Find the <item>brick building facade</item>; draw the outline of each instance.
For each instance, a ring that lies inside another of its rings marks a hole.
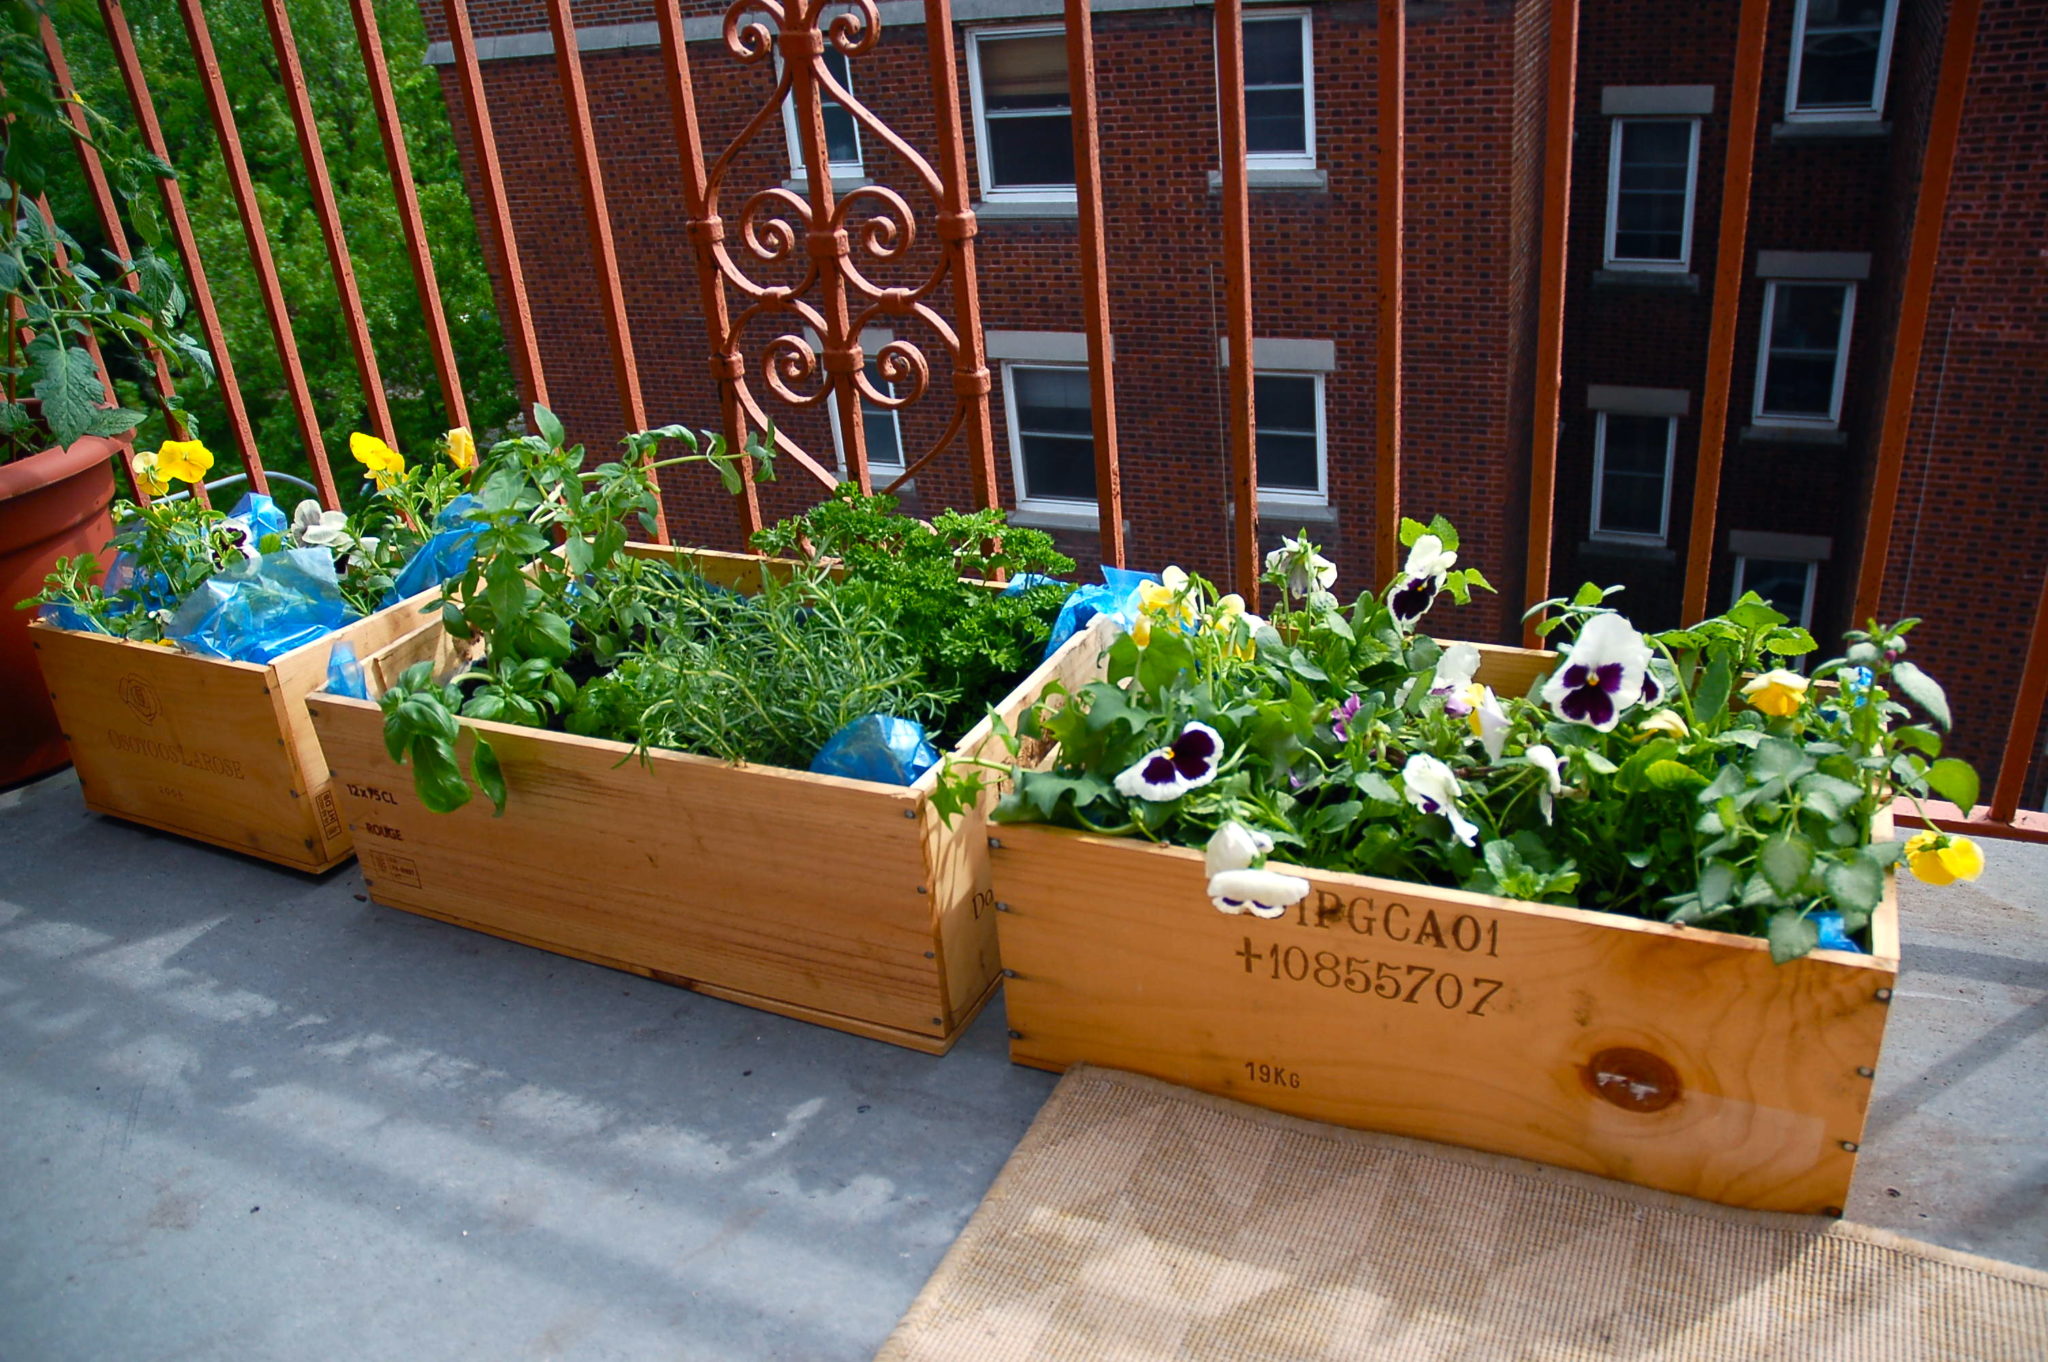
[[[1770,16],[1710,600],[1756,586],[1825,635],[1846,627],[1946,16],[1944,0],[1780,0]],[[1639,623],[1676,623],[1698,446],[1737,23],[1738,1],[1607,0],[1582,6],[1552,583],[1622,582]],[[1995,765],[2048,547],[2043,458],[2048,173],[2042,166],[2048,15],[2023,0],[1987,0],[1967,104],[1886,584],[1885,612],[1933,615],[1924,650],[1955,696],[1962,753]],[[1512,639],[1521,602],[1532,428],[1549,5],[1541,0],[1444,0],[1408,9],[1404,511],[1450,516],[1500,593],[1457,616],[1460,636]],[[1261,374],[1262,536],[1308,528],[1357,588],[1369,569],[1375,506],[1376,5],[1341,1],[1248,8],[1255,363]],[[1094,25],[1120,462],[1131,562],[1226,573],[1229,539],[1223,264],[1211,8],[1167,0],[1098,0]],[[1043,184],[1061,177],[1057,0],[955,0],[955,45],[980,231],[976,245],[1002,498],[1086,560],[1096,553],[1086,471],[1085,352],[1073,198]],[[577,5],[601,160],[650,418],[716,423],[652,8],[642,0]],[[608,445],[621,425],[541,0],[494,0],[472,11],[552,402],[581,438]],[[887,3],[878,47],[850,64],[852,92],[917,150],[934,148],[921,4]],[[715,156],[771,96],[772,62],[740,63],[718,38],[718,7],[685,4],[704,143]],[[836,171],[902,190],[925,233],[904,257],[872,272],[912,280],[931,267],[933,203],[880,138],[828,119]],[[751,192],[800,177],[782,119],[772,117],[732,161],[727,221]],[[665,490],[679,539],[735,545],[733,512],[708,478],[678,477]],[[930,399],[891,419],[869,412],[870,453],[929,448],[945,417]],[[918,476],[915,505],[967,504],[964,462],[945,456]],[[833,426],[815,409],[776,413],[779,426],[823,463],[833,461]],[[771,517],[814,498],[810,477],[795,470],[762,498]],[[933,396],[952,391],[941,345],[904,330],[931,359]],[[448,60],[441,6],[425,0],[433,60]],[[753,363],[783,326],[761,321],[746,333]],[[458,137],[473,151],[452,73],[443,74]],[[794,284],[796,272],[754,262],[756,279]]]

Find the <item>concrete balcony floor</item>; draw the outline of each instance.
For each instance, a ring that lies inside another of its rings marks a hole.
[[[314,879],[86,813],[68,774],[0,795],[0,1358],[28,1362],[164,1359],[858,1359],[872,1354],[964,1223],[1055,1080],[1009,1064],[1000,1006],[983,1015],[951,1056],[937,1060],[705,998],[368,904],[353,865]],[[1980,883],[1946,892],[1902,884],[1906,956],[1849,1217],[1955,1247],[2048,1269],[2048,848],[1995,845]]]

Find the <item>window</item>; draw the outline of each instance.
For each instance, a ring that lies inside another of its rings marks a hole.
[[[1596,414],[1593,497],[1591,535],[1594,539],[1663,545],[1668,537],[1671,476],[1677,426],[1676,417],[1601,411]]]
[[[874,405],[862,399],[860,409],[866,456],[872,470],[901,470],[905,465],[898,409]],[[877,357],[871,354],[865,358],[864,369],[868,383],[877,391],[893,398],[897,395],[893,385],[882,378]],[[834,401],[827,403],[840,470],[845,471],[847,462],[838,406]],[[871,343],[864,337],[863,346]]]
[[[1615,119],[1611,139],[1605,258],[1609,266],[1656,270],[1684,270],[1689,263],[1700,123],[1695,119]]]
[[[1300,504],[1325,504],[1327,497],[1322,378],[1317,374],[1258,374],[1254,376],[1255,443],[1259,494],[1276,502]]]
[[[1007,421],[1020,508],[1053,503],[1093,503],[1096,496],[1095,465],[1089,377],[1086,367],[1005,365],[1003,371]]]
[[[1798,0],[1795,10],[1787,117],[1810,120],[1868,120],[1881,114],[1897,8],[1896,0]]]
[[[823,121],[827,144],[830,174],[842,177],[858,177],[864,175],[858,126],[850,110],[820,87]],[[784,100],[783,114],[792,176],[801,176],[804,172],[803,146],[798,130],[794,96]],[[827,42],[823,54],[824,64],[835,80],[850,93],[854,92],[849,58]]]
[[[1246,17],[1243,22],[1245,111],[1248,167],[1314,169],[1313,76],[1310,17],[1304,12]]]
[[[1818,565],[1817,561],[1802,559],[1775,559],[1743,555],[1736,558],[1733,600],[1741,597],[1745,591],[1754,591],[1799,627],[1810,629],[1813,599]]]
[[[1754,414],[1758,423],[1833,427],[1839,422],[1855,285],[1841,282],[1797,282],[1773,280],[1767,282]]]
[[[981,190],[984,198],[1072,199],[1075,175],[1065,38],[1061,29],[970,32],[970,93],[976,125],[976,144]]]

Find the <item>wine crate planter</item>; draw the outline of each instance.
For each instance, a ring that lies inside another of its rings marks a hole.
[[[228,661],[35,622],[29,636],[90,809],[309,872],[329,870],[353,855],[352,842],[304,703],[307,696],[326,684],[330,653],[345,642],[362,658],[421,628],[422,609],[439,601],[432,590],[366,617],[264,664]]]
[[[411,771],[391,761],[382,742],[382,715],[375,704],[320,694],[310,704],[376,902],[763,1009],[935,1054],[947,1051],[999,983],[985,816],[995,796],[948,826],[933,807],[937,770],[907,788],[659,750],[638,759],[629,744],[467,719],[458,756],[467,770],[471,728],[487,735],[502,765],[510,797],[501,817],[481,795],[451,814],[430,813],[415,798]],[[995,709],[1012,722],[1055,677],[1075,686],[1097,674],[1105,637],[1084,630],[1026,678]],[[371,662],[372,690],[424,659],[446,677],[461,664],[461,652],[436,622]],[[690,554],[705,577],[746,591],[756,586],[765,561],[751,555]],[[954,746],[957,753],[978,753],[994,739],[986,719]]]
[[[998,826],[993,862],[1013,1061],[1056,1071],[1081,1062],[1125,1069],[1314,1119],[1504,1153],[1728,1204],[1766,1210],[1838,1214],[1846,1203],[1899,961],[1895,887],[1890,881],[1872,925],[1873,955],[1825,951],[1779,966],[1761,939],[1368,877],[1280,865],[1312,883],[1310,896],[1278,920],[1222,915],[1210,904],[1200,852],[1046,827]],[[1552,655],[1490,648],[1480,677],[1521,694]]]

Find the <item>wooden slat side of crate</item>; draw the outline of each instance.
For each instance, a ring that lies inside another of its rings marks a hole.
[[[311,872],[325,871],[353,854],[347,831],[327,784],[326,767],[303,707],[304,695],[323,682],[332,646],[346,640],[362,656],[417,628],[419,598],[361,620],[264,665],[225,661],[38,623],[31,626],[31,639],[68,739],[87,805],[90,809]]]
[[[993,860],[1013,1060],[1058,1071],[1080,1061],[1121,1068],[1317,1119],[1515,1155],[1738,1206],[1836,1214],[1845,1203],[1865,1120],[1898,960],[1828,951],[1778,967],[1761,940],[1351,875],[1284,867],[1315,886],[1307,901],[1278,920],[1222,915],[1208,901],[1200,853],[1043,827],[999,826]],[[1879,947],[1896,943],[1896,901],[1889,885],[1873,934]]]
[[[987,870],[985,808],[947,826],[931,805],[936,773],[912,787],[889,786],[661,751],[637,758],[626,744],[490,723],[472,724],[489,737],[505,770],[511,800],[499,819],[480,798],[451,815],[432,815],[416,802],[410,771],[390,761],[382,745],[382,714],[374,704],[319,694],[310,703],[376,901],[808,1020],[942,1054],[990,996],[998,978]],[[1103,629],[1072,640],[997,707],[1011,724],[1051,678],[1081,679],[1099,669]],[[437,621],[372,657],[365,669],[386,682],[419,660],[452,672],[470,649],[447,639]],[[711,565],[741,590],[759,560]],[[955,751],[976,751],[988,742],[994,728],[985,720]]]
[[[943,765],[927,772],[912,789],[919,797],[920,828],[934,895],[936,949],[944,966],[942,979],[949,1008],[978,1007],[999,982],[1000,966],[988,845],[992,829],[987,819],[1009,783],[1006,779],[984,789],[974,808],[947,825],[930,799],[944,773]],[[1012,756],[998,735],[997,720],[1013,735],[1027,712],[1052,684],[1071,692],[1102,673],[1103,656],[1115,633],[1111,621],[1099,618],[1040,665],[954,746],[953,755],[1008,766]]]

